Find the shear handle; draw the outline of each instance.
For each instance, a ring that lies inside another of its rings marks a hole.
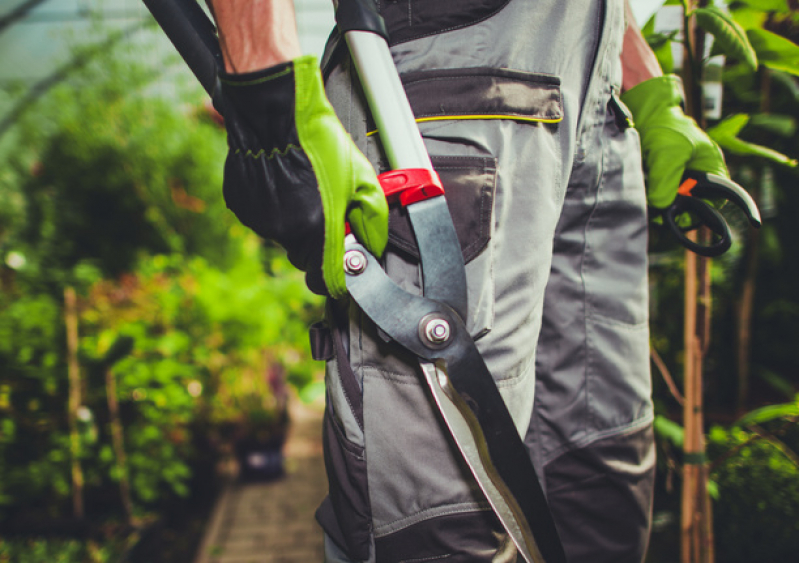
[[[730,201],[743,211],[752,225],[758,229],[761,225],[761,218],[756,204],[750,194],[739,185],[731,180],[719,175],[694,171],[687,171],[683,177],[678,193],[684,196],[690,196],[710,200],[717,200],[721,199]]]
[[[666,209],[664,216],[666,223],[681,244],[686,248],[701,256],[712,257],[721,255],[731,247],[732,239],[728,225],[722,216],[713,206],[702,200],[694,197],[678,194],[671,206]],[[707,246],[701,245],[691,240],[684,234],[688,231],[693,230],[697,225],[692,225],[688,227],[681,227],[678,223],[678,218],[686,213],[699,220],[699,224],[706,226],[715,234],[716,241]]]

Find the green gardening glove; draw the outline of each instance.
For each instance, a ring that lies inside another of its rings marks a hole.
[[[684,96],[681,81],[677,76],[667,75],[646,80],[624,93],[621,98],[630,110],[640,136],[644,168],[647,174],[647,199],[649,206],[657,212],[662,212],[674,202],[685,170],[694,170],[729,177],[721,150],[693,120],[684,114],[682,106]]]
[[[276,241],[284,247],[292,264],[306,272],[306,282],[312,291],[338,298],[347,294],[343,264],[345,223],[348,219],[354,235],[371,252],[379,257],[384,251],[388,236],[388,208],[383,191],[369,162],[345,131],[325,95],[318,64],[313,56],[304,57],[249,74],[222,74],[222,99],[229,146],[223,189],[226,203],[242,222],[263,237]]]

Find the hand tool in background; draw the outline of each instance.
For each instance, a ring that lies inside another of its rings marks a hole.
[[[751,196],[738,184],[722,176],[689,170],[684,174],[675,200],[663,213],[665,223],[683,246],[701,256],[712,257],[721,255],[731,247],[732,238],[728,224],[718,209],[706,200],[730,202],[742,210],[753,227],[757,228],[761,227],[761,218],[757,207]],[[705,225],[713,234],[713,240],[707,245],[702,245],[689,239],[684,233]],[[692,222],[686,226],[682,218],[687,214]]]

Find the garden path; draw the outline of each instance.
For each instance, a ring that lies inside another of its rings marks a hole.
[[[314,512],[327,492],[327,484],[323,463],[321,440],[322,407],[318,405],[304,405],[294,397],[290,404],[291,424],[285,450],[285,476],[270,482],[232,482],[224,490],[216,504],[194,563],[309,563],[323,560],[323,540],[321,530],[314,520]]]

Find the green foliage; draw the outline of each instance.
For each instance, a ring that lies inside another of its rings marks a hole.
[[[157,75],[130,58],[106,52],[55,89],[17,124],[17,147],[0,162],[0,294],[0,520],[22,511],[43,517],[69,516],[71,493],[63,290],[70,285],[79,292],[79,353],[83,386],[79,424],[81,461],[87,498],[115,498],[118,481],[128,480],[137,512],[158,508],[170,500],[190,493],[193,465],[210,451],[217,427],[255,422],[262,427],[277,424],[286,392],[274,390],[281,374],[305,394],[318,387],[319,366],[308,360],[307,326],[320,315],[320,301],[306,290],[301,276],[278,249],[264,247],[257,237],[239,225],[222,201],[221,182],[226,145],[224,133],[206,114],[196,93],[179,100],[159,98],[151,86]],[[107,377],[110,372],[115,382],[127,461],[123,467],[113,446]],[[12,560],[40,560],[50,547],[32,544],[30,553],[4,545]],[[88,505],[89,513],[109,507]]]
[[[771,69],[785,72],[795,75],[799,75],[799,46],[784,37],[765,29],[749,29],[746,33],[762,64]]]
[[[795,418],[799,417],[799,395],[797,395],[795,402],[780,404],[768,405],[755,410],[747,414],[739,420],[736,424],[743,427],[754,424],[762,424],[784,418]]]
[[[714,36],[716,42],[715,44],[723,54],[739,60],[745,63],[751,71],[756,71],[758,64],[757,55],[748,38],[746,33],[736,21],[727,13],[714,6],[695,9],[692,13],[695,17],[698,25],[704,30]]]
[[[657,436],[662,439],[666,440],[678,448],[682,448],[684,441],[684,430],[682,426],[660,415],[656,415],[654,422],[654,429]]]
[[[717,461],[712,475],[718,486],[718,496],[714,509],[714,525],[718,560],[730,563],[757,561],[765,563],[775,563],[794,560],[799,546],[799,466],[770,440],[764,439],[738,427],[726,429],[715,426],[708,435],[708,452],[711,459]]]
[[[738,136],[740,132],[750,121],[750,115],[736,114],[725,118],[717,125],[707,130],[708,135],[722,148],[733,154],[755,156],[767,159],[777,163],[793,167],[797,165],[797,161],[788,157],[781,153],[767,147],[742,140]],[[790,128],[790,121],[783,126]]]
[[[120,546],[111,545],[99,546],[96,542],[58,539],[37,539],[11,540],[0,538],[0,563],[109,563],[118,559],[121,551]]]

